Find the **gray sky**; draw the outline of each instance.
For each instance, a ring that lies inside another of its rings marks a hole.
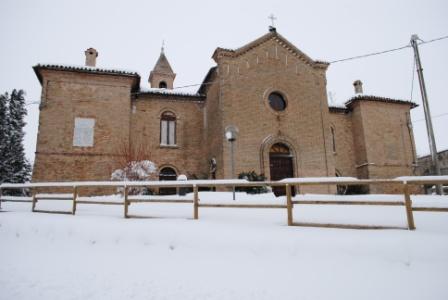
[[[417,33],[421,39],[426,40],[448,35],[448,0],[400,1],[315,1],[247,1],[237,0],[215,1],[146,1],[42,0],[38,1],[2,0],[0,4],[1,17],[0,22],[0,92],[10,91],[14,88],[23,88],[27,93],[27,102],[39,101],[41,88],[31,66],[39,63],[84,64],[84,50],[92,46],[99,51],[97,66],[135,70],[141,75],[143,83],[147,83],[147,78],[159,55],[162,40],[166,40],[166,54],[177,76],[175,86],[187,85],[201,82],[209,68],[214,65],[211,55],[216,47],[237,48],[266,33],[271,20],[267,18],[272,12],[277,18],[276,25],[278,32],[314,59],[330,61],[342,58],[399,47],[408,44],[412,33]],[[353,81],[360,78],[364,84],[364,93],[401,99],[410,99],[413,62],[413,51],[409,48],[398,52],[331,65],[327,73],[328,91],[332,93],[333,103],[343,103],[353,95]],[[448,149],[448,106],[446,96],[448,57],[448,39],[421,46],[421,54],[432,115],[437,117],[433,120],[438,150]],[[25,140],[27,157],[33,161],[37,133],[39,109],[37,105],[29,105]],[[422,105],[412,111],[418,155],[429,153]],[[415,77],[413,100],[421,105],[417,76]]]

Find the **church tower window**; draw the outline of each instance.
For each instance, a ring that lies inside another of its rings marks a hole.
[[[159,88],[166,89],[167,87],[167,83],[165,81],[161,81],[159,84]]]
[[[161,117],[160,130],[160,144],[163,146],[175,146],[176,144],[176,116],[174,113],[170,112],[164,112]]]
[[[269,96],[268,98],[270,107],[276,111],[284,111],[286,108],[287,103],[286,102],[284,98],[280,93],[276,92],[272,92]]]

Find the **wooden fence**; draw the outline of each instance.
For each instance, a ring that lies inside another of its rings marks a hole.
[[[442,207],[421,206],[413,207],[410,194],[410,186],[425,185],[448,184],[448,177],[432,177],[427,179],[419,177],[415,178],[407,177],[392,179],[384,179],[361,180],[350,178],[293,178],[280,181],[250,182],[243,180],[199,180],[166,182],[168,181],[132,182],[72,182],[50,183],[8,184],[0,184],[0,209],[2,202],[31,202],[31,212],[69,214],[76,214],[77,206],[81,204],[98,205],[124,205],[123,213],[125,218],[140,218],[146,216],[129,215],[129,206],[134,203],[193,203],[193,219],[199,219],[199,208],[229,208],[286,209],[288,226],[324,227],[329,228],[366,229],[407,229],[412,230],[416,229],[414,221],[413,211],[448,212],[448,200],[446,206]],[[295,222],[293,214],[294,207],[300,205],[354,205],[377,206],[402,206],[407,220],[406,226],[389,226],[346,224]],[[403,200],[392,201],[370,200],[293,200],[292,193],[292,187],[299,187],[323,185],[329,186],[342,185],[386,185],[394,184],[402,187],[403,195]],[[199,197],[199,188],[219,188],[222,187],[285,187],[286,204],[240,204],[236,203],[219,204],[201,203]],[[129,188],[187,188],[193,190],[193,199],[172,199],[152,197],[146,197],[129,195]],[[79,188],[93,188],[115,187],[123,189],[123,202],[81,200],[79,196]],[[36,205],[41,200],[72,200],[72,211],[53,211],[36,209]],[[37,188],[55,189],[66,188],[72,188],[72,193],[59,195],[55,194],[40,194],[36,193]],[[3,195],[4,190],[24,190],[31,189],[31,197],[20,197]]]

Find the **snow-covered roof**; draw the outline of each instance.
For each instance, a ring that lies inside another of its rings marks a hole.
[[[103,75],[120,76],[124,76],[133,78],[132,90],[134,91],[138,88],[140,81],[140,75],[136,71],[121,69],[111,68],[107,68],[77,65],[72,65],[49,63],[40,63],[33,67],[35,73],[38,78],[41,85],[43,80],[41,70],[50,70],[63,71],[83,73]]]
[[[394,99],[386,97],[384,97],[369,95],[360,94],[354,96],[344,104],[348,107],[353,103],[357,101],[372,101],[390,103],[402,104],[406,104],[411,106],[411,108],[414,108],[418,106],[417,104],[411,101],[398,99]]]
[[[329,107],[329,111],[332,112],[341,113],[345,113],[349,111],[345,104],[330,104]]]
[[[428,154],[419,155],[418,158],[419,160],[429,158],[431,157],[431,154],[430,153]],[[444,149],[442,150],[438,150],[437,155],[442,155],[446,152],[448,152],[448,149]]]
[[[55,69],[73,71],[81,71],[97,73],[109,73],[123,75],[140,76],[137,71],[132,70],[112,68],[105,68],[88,66],[78,65],[72,65],[52,63],[39,63],[33,68],[40,68]]]
[[[158,88],[153,88],[143,87],[141,86],[139,91],[137,92],[140,94],[146,94],[167,95],[173,96],[190,97],[199,97],[203,98],[205,96],[196,92],[192,92],[192,91],[186,88],[176,88],[172,89]]]

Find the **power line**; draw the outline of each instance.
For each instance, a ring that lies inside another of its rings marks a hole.
[[[365,54],[351,57],[335,60],[328,62],[331,64],[348,61],[359,59],[380,55],[397,51],[400,51],[408,48],[412,48],[410,44],[396,48],[381,51],[370,53]],[[428,44],[437,41],[443,40],[448,38],[448,34],[444,36],[433,39],[426,41],[422,41],[418,44],[421,45]],[[211,84],[214,82],[204,82],[202,83],[192,84],[181,86],[179,86],[172,89],[178,89],[191,87]]]
[[[441,113],[443,114],[434,115],[430,117],[433,118],[433,119],[443,117],[448,115],[448,113]],[[413,123],[424,121],[426,119],[422,118],[424,119],[418,119],[413,121]]]
[[[446,39],[448,38],[448,35],[444,36],[437,38],[426,41],[424,41],[420,39],[422,41],[418,44],[420,45],[430,43],[441,40]]]
[[[346,61],[357,59],[365,58],[367,57],[379,55],[392,52],[399,51],[404,49],[411,48],[410,44],[404,46],[387,50],[360,55],[346,58],[332,61],[329,62],[333,64],[336,63]],[[444,36],[426,41],[422,41],[418,44],[421,45],[426,44],[441,40],[446,39],[448,38],[448,34],[447,36]]]
[[[330,60],[330,64],[332,64],[346,61],[364,58],[383,54],[397,51],[412,47],[410,45],[406,45],[401,47],[387,50],[360,55],[342,59],[331,61]]]

